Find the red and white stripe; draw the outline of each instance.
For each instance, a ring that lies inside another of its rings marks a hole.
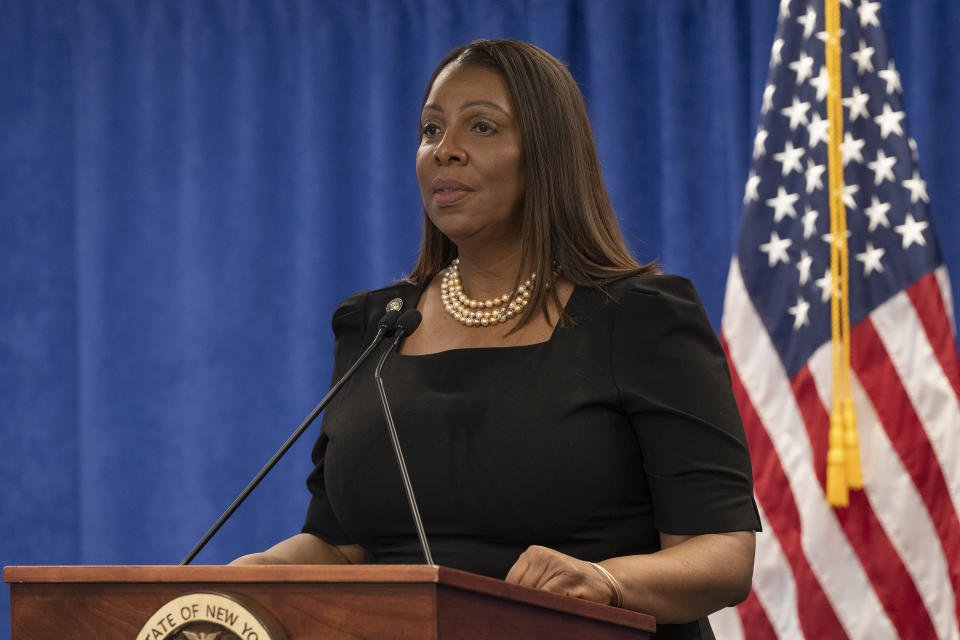
[[[832,405],[832,356],[829,344],[822,346],[795,377],[789,380],[743,283],[737,260],[733,259],[727,285],[721,332],[752,456],[756,496],[765,530],[758,537],[753,594],[743,605],[712,616],[718,638],[927,638],[960,639],[960,519],[960,364],[955,345],[949,280],[943,267],[887,301],[851,330],[852,383],[866,490],[851,492],[849,508],[829,508],[824,494],[829,410]]]

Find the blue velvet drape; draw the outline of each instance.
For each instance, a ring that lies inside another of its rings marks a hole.
[[[401,276],[412,266],[421,227],[421,207],[413,169],[419,101],[429,72],[447,49],[479,36],[529,39],[569,63],[587,98],[609,190],[632,248],[642,260],[660,258],[667,270],[693,278],[716,327],[719,322],[726,271],[738,232],[740,205],[778,11],[775,0],[365,0],[0,0],[0,557],[2,564],[176,563],[325,391],[331,367],[329,317],[337,302],[356,289],[377,287]],[[960,30],[960,5],[953,0],[886,0],[881,14],[903,82],[909,127],[917,140],[941,244],[956,283],[960,283],[960,220],[953,209],[960,198],[960,71],[954,35]],[[217,564],[298,531],[307,501],[304,482],[314,428],[197,560]],[[4,588],[0,628],[9,629]]]

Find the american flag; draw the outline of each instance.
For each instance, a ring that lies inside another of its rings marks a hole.
[[[753,459],[756,497],[765,531],[758,535],[753,591],[745,603],[712,616],[718,638],[960,638],[960,371],[949,283],[935,237],[915,142],[909,136],[903,105],[901,80],[886,43],[878,1],[841,0],[844,200],[848,224],[851,375],[865,487],[851,493],[848,508],[831,508],[825,496],[829,421],[833,398],[833,360],[831,348],[827,90],[823,0],[781,0],[778,24],[745,193],[741,235],[730,268],[721,330]]]

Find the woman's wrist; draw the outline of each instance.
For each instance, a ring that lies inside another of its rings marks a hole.
[[[612,595],[609,604],[619,608],[623,606],[623,591],[622,586],[617,578],[608,570],[600,564],[591,562],[590,564],[597,570],[611,589]]]

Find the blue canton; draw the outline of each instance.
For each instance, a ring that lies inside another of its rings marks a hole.
[[[828,193],[826,96],[827,86],[823,1],[781,0],[781,20],[771,54],[769,79],[764,92],[761,121],[754,141],[753,162],[745,190],[743,217],[737,255],[747,288],[790,377],[796,375],[817,348],[831,339],[829,267],[830,219]],[[940,265],[941,259],[931,223],[926,186],[919,174],[915,142],[909,137],[902,101],[902,86],[880,24],[880,2],[841,0],[842,49],[844,198],[848,230],[850,313],[851,326],[867,317],[873,309]]]

